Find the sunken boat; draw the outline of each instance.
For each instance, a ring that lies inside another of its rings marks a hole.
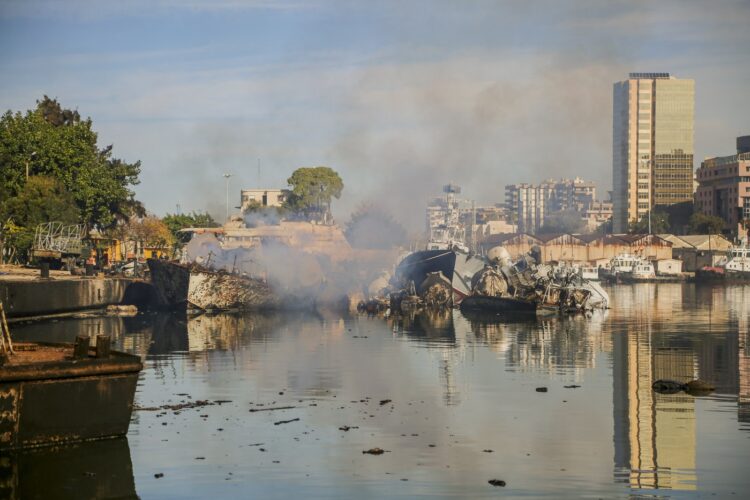
[[[109,336],[99,335],[95,347],[89,347],[90,337],[79,336],[74,344],[31,343],[27,342],[11,344],[8,331],[0,363],[0,451],[66,443],[113,438],[125,435],[129,426],[138,376],[143,367],[140,357],[111,350]]]

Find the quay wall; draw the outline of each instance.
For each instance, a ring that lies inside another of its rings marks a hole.
[[[109,305],[122,304],[131,304],[140,306],[147,302],[147,297],[151,291],[151,285],[141,281],[124,278],[80,278],[62,280],[48,279],[9,281],[0,281],[0,298],[9,317],[18,317],[62,313],[87,309],[103,308]]]

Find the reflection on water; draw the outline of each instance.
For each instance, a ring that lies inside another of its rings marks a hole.
[[[126,437],[96,442],[4,453],[0,458],[0,498],[14,499],[64,499],[137,498],[129,447]]]
[[[93,318],[14,326],[14,335],[20,339],[71,340],[77,333],[112,333],[119,348],[142,355],[147,361],[137,398],[142,405],[182,402],[184,397],[232,400],[232,404],[206,410],[202,421],[189,412],[172,415],[136,414],[130,432],[138,490],[143,495],[199,496],[211,493],[237,494],[230,481],[241,476],[252,484],[245,494],[288,496],[304,486],[311,496],[352,496],[376,486],[377,496],[406,495],[487,496],[486,480],[503,473],[509,482],[506,494],[554,496],[560,492],[606,496],[662,490],[731,493],[750,488],[745,468],[750,456],[750,358],[749,346],[750,287],[699,287],[683,284],[647,284],[609,288],[613,309],[587,316],[537,318],[473,314],[466,316],[454,310],[387,318],[333,314],[194,315],[162,314],[132,318]],[[657,379],[691,380],[697,378],[713,383],[717,392],[706,396],[655,394],[650,386]],[[247,405],[294,405],[288,414],[247,417]],[[390,450],[386,461],[361,456],[361,450],[375,445]],[[193,455],[207,447],[216,451],[215,461],[196,464]],[[159,483],[149,480],[154,469],[170,463],[171,471]],[[272,421],[293,416],[305,423],[278,427]],[[248,447],[247,442],[266,443],[273,458]],[[201,473],[201,483],[186,489],[180,483]],[[356,432],[337,432],[342,424],[358,426]],[[207,424],[213,417],[222,422],[221,431]],[[393,399],[393,407],[377,405],[377,399]]]

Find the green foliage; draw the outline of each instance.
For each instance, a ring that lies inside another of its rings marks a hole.
[[[559,233],[578,234],[584,231],[586,223],[578,212],[572,211],[563,211],[552,213],[546,216],[543,225],[538,232],[540,234],[552,234]]]
[[[350,221],[346,223],[345,235],[350,244],[356,248],[379,249],[386,249],[405,245],[408,241],[407,233],[404,227],[394,219],[391,215],[380,208],[372,205],[365,205],[357,209],[352,215]]]
[[[670,227],[669,216],[667,213],[660,211],[655,211],[651,213],[651,234],[667,233],[670,232]],[[630,234],[649,234],[649,214],[647,213],[637,222],[630,224]]]
[[[602,236],[613,233],[613,222],[611,217],[601,224],[594,230],[594,234]]]
[[[17,195],[0,199],[0,220],[5,221],[13,231],[8,231],[8,237],[4,245],[14,248],[22,256],[27,255],[32,244],[34,235],[37,225],[45,222],[58,221],[64,224],[77,224],[80,214],[71,193],[65,189],[61,182],[53,178],[45,176],[35,176],[29,178]]]
[[[258,200],[249,200],[245,205],[243,209],[246,212],[255,212],[259,211],[263,208],[261,204]]]
[[[18,196],[26,183],[26,172],[28,168],[29,178],[42,175],[55,178],[70,192],[80,213],[80,220],[92,227],[105,228],[113,226],[118,219],[126,218],[143,208],[134,199],[130,187],[139,182],[140,162],[128,163],[112,157],[112,145],[99,150],[97,143],[97,134],[93,131],[91,119],[82,120],[77,111],[63,109],[57,101],[44,96],[35,110],[28,110],[26,114],[7,112],[0,118],[0,182],[8,196]]]
[[[725,225],[724,220],[720,217],[708,215],[700,213],[695,213],[690,217],[689,224],[689,230],[690,234],[712,234],[721,233]]]
[[[338,173],[329,167],[320,166],[300,168],[294,171],[292,175],[287,181],[291,189],[285,200],[284,207],[295,213],[309,217],[316,214],[322,217],[330,211],[330,205],[332,198],[340,198],[344,185]]]
[[[190,240],[190,234],[184,233],[180,233],[179,230],[191,227],[219,227],[219,224],[207,213],[193,212],[189,214],[167,214],[162,220],[173,236],[174,240],[177,244],[184,245]]]

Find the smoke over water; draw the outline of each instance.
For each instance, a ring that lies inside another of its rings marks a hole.
[[[186,259],[216,271],[224,271],[267,282],[275,294],[281,297],[329,303],[338,302],[346,297],[359,294],[384,271],[389,271],[395,263],[396,251],[375,251],[353,250],[347,246],[336,251],[309,251],[316,244],[312,240],[307,245],[303,236],[294,247],[269,239],[263,241],[261,245],[250,247],[234,247],[224,244],[213,234],[195,234],[186,247]]]

